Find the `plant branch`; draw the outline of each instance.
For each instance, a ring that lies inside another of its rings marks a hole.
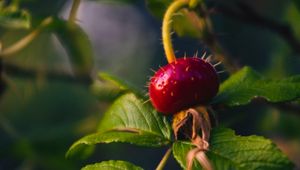
[[[300,115],[300,105],[298,104],[287,102],[285,103],[278,103],[276,104],[270,103],[270,105],[282,110],[288,111],[296,114]]]
[[[235,61],[231,59],[219,43],[213,29],[212,23],[210,18],[209,13],[204,3],[199,4],[199,11],[198,9],[197,13],[193,12],[188,13],[188,15],[187,15],[194,24],[198,29],[198,30],[202,32],[202,39],[205,43],[211,50],[216,60],[221,61],[226,70],[230,73],[233,73],[240,69],[239,68],[239,67]]]
[[[53,22],[53,18],[51,17],[47,17],[49,18],[44,19],[40,25],[33,31],[26,36],[24,37],[20,40],[9,47],[6,48],[1,51],[0,52],[0,58],[8,57],[17,52],[21,50],[25,47],[41,33],[43,29]]]
[[[187,0],[176,0],[169,6],[165,14],[163,19],[162,30],[162,36],[163,44],[167,60],[170,63],[176,60],[172,43],[171,36],[172,18],[176,12],[177,12],[183,8],[188,6],[189,5],[189,1]]]
[[[243,22],[244,23],[249,23],[260,27],[265,28],[277,34],[284,39],[295,52],[300,53],[300,42],[295,36],[293,32],[288,24],[280,23],[259,14],[252,8],[244,2],[240,1],[237,4],[240,10],[238,11],[232,9],[223,4],[219,4],[216,6],[216,10],[224,15]]]
[[[164,168],[167,161],[171,154],[172,148],[169,148],[165,154],[160,162],[157,167],[156,170],[163,170],[163,168]]]
[[[76,20],[77,12],[79,8],[81,1],[82,0],[73,0],[73,2],[69,16],[69,22],[74,22]]]
[[[254,99],[253,98],[252,103],[259,104],[260,104],[273,107],[280,110],[288,111],[288,112],[293,114],[298,115],[300,116],[300,106],[299,104],[292,101],[278,102],[275,103],[267,101],[266,99],[259,97]]]

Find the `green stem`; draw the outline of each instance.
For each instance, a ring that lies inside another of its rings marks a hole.
[[[160,162],[157,167],[156,170],[163,170],[163,168],[164,168],[167,161],[171,154],[172,148],[169,148],[165,154]]]
[[[76,19],[77,12],[79,8],[81,1],[82,0],[73,0],[73,2],[69,16],[69,22],[74,22]]]
[[[193,9],[198,5],[199,1],[202,1],[200,0],[190,0],[189,4],[189,8]]]
[[[177,12],[183,8],[188,6],[189,5],[189,1],[187,0],[177,0],[173,2],[172,2],[170,6],[168,8],[165,14],[163,19],[162,32],[162,36],[165,53],[168,61],[170,63],[176,60],[175,54],[174,51],[172,44],[171,37],[171,24],[173,15]]]
[[[53,22],[53,18],[51,17],[47,17],[49,18],[44,19],[40,25],[33,31],[26,36],[24,37],[20,40],[9,47],[5,49],[2,50],[4,51],[0,51],[0,58],[8,57],[24,48],[25,47],[41,33],[43,29],[49,25],[49,24]]]

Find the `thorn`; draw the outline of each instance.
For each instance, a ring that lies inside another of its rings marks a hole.
[[[171,63],[171,67],[175,70],[175,66],[172,64]]]
[[[175,34],[174,30],[173,32],[170,32],[170,36],[171,35]]]
[[[210,55],[204,60],[207,62],[211,62],[212,58],[212,55]]]
[[[157,73],[156,72],[154,69],[150,68],[150,72],[151,70],[153,73]]]
[[[223,63],[221,62],[223,61],[219,61],[219,62],[213,65],[215,67]]]
[[[222,71],[218,71],[217,74],[221,74],[227,71],[223,70]]]
[[[174,13],[173,16],[185,16],[180,12],[176,12],[178,13]]]
[[[186,51],[184,54],[184,60],[186,60]]]
[[[142,103],[143,105],[150,101],[150,99],[147,100]]]
[[[201,58],[203,60],[204,60],[206,56],[206,52],[204,52]]]
[[[198,50],[197,50],[193,57],[196,58],[198,58]]]
[[[163,70],[164,71],[165,71],[163,67],[159,66],[159,68]]]

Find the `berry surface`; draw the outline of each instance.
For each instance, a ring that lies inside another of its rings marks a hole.
[[[171,115],[184,109],[186,109],[197,105],[209,103],[213,97],[217,94],[219,86],[219,81],[217,73],[214,67],[208,62],[202,59],[192,57],[194,58],[179,58],[175,61],[166,65],[166,66],[160,68],[150,80],[149,91],[150,100],[153,105],[157,111],[161,112],[166,115]]]

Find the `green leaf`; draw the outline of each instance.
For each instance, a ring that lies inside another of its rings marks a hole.
[[[14,6],[2,7],[2,5],[0,3],[0,24],[2,27],[18,29],[29,29],[31,25],[31,16],[28,11],[24,10],[18,9]]]
[[[203,26],[200,19],[195,12],[191,12],[187,10],[181,10],[180,13],[178,11],[177,15],[174,15],[173,18],[172,26],[174,30],[177,34],[179,36],[185,36],[195,38],[201,38],[202,34],[202,30],[201,32]],[[165,12],[166,12],[167,8],[171,3],[174,0],[147,0],[146,2],[149,10],[154,16],[160,19],[162,19]]]
[[[56,18],[54,24],[55,33],[57,37],[68,54],[73,68],[76,75],[80,76],[85,75],[89,75],[91,72],[93,65],[93,51],[91,43],[87,35],[86,34],[79,25],[66,21]]]
[[[123,94],[129,91],[126,89],[122,89],[117,86],[114,84],[108,81],[102,81],[96,80],[91,86],[91,90],[94,95],[98,98],[98,100],[102,101],[106,101],[110,102],[115,100],[115,99],[119,97]]]
[[[109,131],[113,129],[126,128],[130,128],[152,133],[153,135],[157,135],[165,139],[170,140],[171,135],[171,131],[169,123],[166,118],[156,111],[149,102],[146,102],[140,99],[134,94],[125,94],[119,98],[103,116],[97,131],[102,132]]]
[[[104,161],[100,163],[96,163],[94,164],[88,165],[82,168],[82,170],[142,170],[144,169],[140,167],[128,162],[124,161],[116,160],[118,161],[112,160],[108,161]]]
[[[99,78],[110,82],[112,83],[120,89],[123,90],[128,90],[140,96],[140,97],[142,96],[140,92],[141,90],[139,89],[135,86],[129,82],[118,77],[111,74],[102,72],[103,73],[99,73]]]
[[[221,84],[219,93],[212,103],[220,103],[229,106],[234,106],[245,105],[251,102],[252,99],[259,97],[266,99],[269,102],[278,102],[289,101],[294,100],[300,97],[300,80],[299,76],[291,77],[286,79],[278,80],[271,80],[263,78],[261,75],[249,67],[245,67],[233,75],[223,83]]]
[[[230,169],[235,170],[254,170],[258,169],[271,170],[283,170],[281,169],[289,170],[293,169],[293,165],[285,155],[269,140],[265,138],[257,136],[250,136],[244,137],[235,135],[234,131],[229,129],[221,128],[217,128],[212,131],[212,135],[210,141],[210,149],[207,153],[207,155],[212,164],[215,169],[220,170],[226,170]],[[186,156],[188,152],[194,146],[188,142],[179,141],[174,143],[173,148],[173,153],[175,158],[184,169],[186,165]],[[194,165],[196,169],[201,169],[200,164],[195,161]]]
[[[166,118],[160,114],[156,112],[154,108],[148,103],[146,103],[140,99],[135,95],[131,93],[127,93],[116,100],[112,105],[108,111],[104,114],[99,126],[98,132],[84,137],[79,140],[72,145],[68,151],[67,156],[72,155],[86,145],[93,145],[99,143],[124,142],[142,146],[154,147],[158,147],[166,145],[171,142],[171,130],[170,125]]]
[[[96,95],[99,100],[106,101],[112,101],[119,97],[120,96],[128,92],[132,92],[139,96],[140,97],[145,97],[139,92],[142,91],[130,83],[125,80],[120,79],[120,78],[108,73],[107,73],[102,72],[98,74],[98,76],[100,80],[99,81],[95,81],[91,87],[92,92]]]
[[[185,36],[195,38],[201,38],[202,36],[203,31],[204,23],[198,16],[195,12],[191,12],[186,10],[181,11],[181,15],[177,15],[173,17],[173,28],[177,34],[177,35],[181,37]]]

